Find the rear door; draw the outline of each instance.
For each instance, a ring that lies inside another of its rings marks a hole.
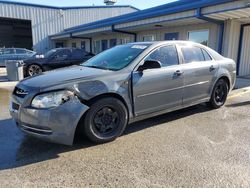
[[[142,72],[135,70],[132,77],[133,79],[133,91],[135,114],[137,116],[168,109],[179,107],[182,105],[182,91],[184,82],[182,74],[181,65],[179,65],[179,59],[177,51],[175,45],[166,45],[168,46],[163,46],[156,49],[147,56],[141,63],[145,62],[147,60],[156,60],[162,63],[162,68],[152,69],[146,70]]]
[[[184,81],[183,100],[183,104],[186,105],[197,102],[204,99],[210,98],[210,93],[212,89],[214,81],[215,81],[219,66],[217,62],[213,60],[211,55],[204,49],[197,46],[192,46],[188,45],[190,46],[180,46],[180,50],[182,53],[184,64],[183,68],[184,74]]]

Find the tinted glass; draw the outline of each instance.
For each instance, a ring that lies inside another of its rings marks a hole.
[[[60,58],[61,57],[67,57],[65,56],[69,57],[71,54],[70,50],[66,49],[68,50],[60,50],[60,51],[56,53],[56,56]]]
[[[211,61],[212,59],[210,55],[203,49],[202,50],[203,54],[205,59],[205,61]]]
[[[209,34],[209,30],[204,30],[202,31],[192,31],[188,32],[188,39],[191,41],[195,42],[208,46]]]
[[[168,45],[170,46],[166,46],[159,48],[149,55],[146,59],[147,60],[156,60],[160,62],[161,62],[162,66],[164,67],[168,66],[177,65],[179,64],[178,54],[175,46],[173,45]]]
[[[56,49],[53,49],[49,51],[44,55],[45,57],[46,58],[47,58],[55,54],[57,51]]]
[[[83,56],[87,53],[85,51],[81,50],[73,50],[72,55],[72,59],[79,59],[83,58]]]
[[[0,55],[3,55],[4,51],[3,49],[0,49]]]
[[[19,54],[26,54],[26,50],[22,49],[16,49],[16,53]]]
[[[136,45],[132,44],[129,44],[125,45],[117,46],[115,47],[105,51],[94,57],[82,65],[88,67],[92,67],[101,69],[114,70],[114,71],[122,69],[127,66],[140,54],[147,48],[148,48],[149,44]]]
[[[13,49],[4,49],[4,54],[7,55],[11,55],[15,54],[15,50]]]
[[[182,47],[183,58],[184,58],[185,63],[197,62],[198,60],[198,62],[201,61],[205,61],[203,54],[200,48],[196,47]]]

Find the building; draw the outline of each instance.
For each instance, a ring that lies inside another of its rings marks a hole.
[[[58,47],[64,45],[61,43],[56,43],[52,42],[49,36],[63,31],[68,28],[87,23],[92,22],[99,20],[133,12],[139,10],[131,6],[94,6],[72,7],[59,7],[45,6],[32,4],[3,1],[0,0],[0,47],[22,47],[30,49],[33,49],[38,52],[43,53],[54,47]]]
[[[136,41],[181,40],[190,40],[202,43],[216,50],[225,56],[234,59],[237,63],[237,74],[241,76],[250,75],[250,0],[179,0],[179,1],[140,11],[94,22],[67,29],[55,35],[51,35],[51,39],[56,42],[60,42],[67,46],[75,45],[79,47],[81,45],[81,41],[85,41],[88,50],[92,50],[95,54],[116,45]]]

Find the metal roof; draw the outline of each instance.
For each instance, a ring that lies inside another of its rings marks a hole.
[[[14,5],[27,6],[31,6],[41,8],[59,9],[63,10],[76,9],[83,9],[100,8],[121,8],[128,7],[132,8],[136,10],[140,10],[139,9],[130,5],[117,5],[109,6],[105,5],[101,6],[79,6],[65,7],[55,6],[43,5],[31,3],[18,2],[5,0],[0,0],[0,3],[10,4]]]
[[[74,27],[67,29],[62,32],[52,36],[50,37],[54,37],[71,33],[76,32],[89,30],[103,27],[108,26],[135,21],[155,17],[177,13],[195,9],[199,8],[203,8],[209,6],[217,5],[221,4],[236,1],[234,0],[180,0],[175,2],[174,2],[155,7],[139,11],[136,12],[123,15],[102,20]]]

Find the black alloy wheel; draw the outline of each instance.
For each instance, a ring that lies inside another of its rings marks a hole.
[[[228,84],[224,79],[220,79],[215,85],[210,101],[211,106],[216,109],[221,107],[225,104],[228,94],[229,88]]]
[[[124,104],[119,100],[115,98],[107,97],[109,98],[103,98],[97,101],[91,105],[89,110],[86,115],[84,120],[83,129],[82,129],[86,136],[92,141],[96,143],[103,143],[115,140],[118,137],[122,134],[127,125],[128,121],[128,113],[126,108]]]

